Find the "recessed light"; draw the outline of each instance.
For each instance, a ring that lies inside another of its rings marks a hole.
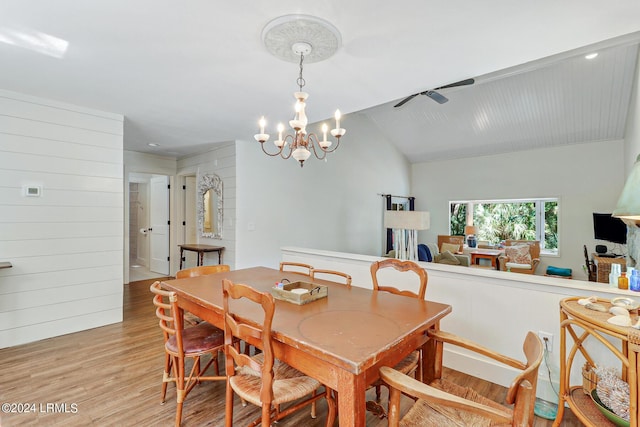
[[[598,56],[598,53],[593,53],[586,55],[585,58],[591,60],[589,59],[593,59]]]
[[[155,143],[148,143],[148,146],[153,147],[159,147],[159,144]]]

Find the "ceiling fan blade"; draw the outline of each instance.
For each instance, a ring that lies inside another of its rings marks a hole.
[[[435,91],[428,91],[421,93],[429,97],[438,103],[441,104],[448,102],[448,98]]]
[[[470,85],[475,83],[475,79],[471,78],[469,79],[468,79],[457,82],[448,85],[442,86],[434,89],[432,90],[437,90],[455,87],[462,86]]]
[[[407,97],[395,105],[394,104],[394,108],[395,108],[399,107],[403,105],[418,95],[419,94],[414,94]]]

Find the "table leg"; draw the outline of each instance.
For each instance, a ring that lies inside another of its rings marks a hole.
[[[422,368],[422,381],[427,384],[428,384],[442,377],[443,355],[443,343],[429,338],[426,343],[422,347]],[[433,328],[435,331],[439,330],[439,324],[435,324]]]
[[[338,404],[339,426],[356,427],[365,426],[366,416],[366,398],[365,400],[366,385],[364,379],[364,375],[356,375],[341,370],[339,374],[338,393]]]
[[[221,263],[221,252],[222,252],[219,248],[218,252],[219,260],[218,264],[220,265]]]
[[[560,314],[560,378],[559,391],[558,408],[555,419],[553,423],[553,427],[557,427],[561,424],[563,417],[565,406],[565,402],[569,387],[568,381],[569,375],[567,375],[566,356],[566,328],[569,327],[562,323],[567,320],[567,316],[561,309]]]
[[[203,265],[204,252],[200,252],[202,251],[198,252],[198,259],[197,266],[199,266]]]
[[[182,270],[183,264],[183,248],[180,248],[180,257],[179,270]]]

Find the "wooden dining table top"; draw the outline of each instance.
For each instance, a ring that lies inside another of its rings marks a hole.
[[[376,363],[379,354],[390,350],[402,342],[405,337],[423,328],[429,320],[440,319],[451,311],[450,305],[410,298],[353,286],[349,288],[342,284],[316,279],[312,281],[309,276],[262,267],[256,267],[191,278],[163,281],[163,288],[178,292],[180,296],[197,305],[222,313],[222,279],[226,278],[235,283],[244,283],[267,293],[277,282],[286,279],[292,282],[303,281],[321,284],[328,286],[328,296],[303,305],[277,300],[272,329],[275,339],[330,360],[341,368],[357,374]],[[232,302],[231,309],[243,318],[261,323],[261,313],[255,311],[251,303],[241,300]]]

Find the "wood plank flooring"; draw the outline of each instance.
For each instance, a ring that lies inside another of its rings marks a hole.
[[[149,286],[154,281],[139,281],[124,286],[124,322],[94,329],[0,350],[0,403],[28,404],[30,412],[18,413],[0,412],[0,427],[24,426],[172,426],[175,418],[175,388],[170,384],[165,405],[160,405],[160,390],[164,356],[162,337],[153,308]],[[184,403],[183,426],[224,426],[224,382],[208,382],[195,387]],[[472,387],[489,398],[501,400],[506,392],[506,388],[454,371],[446,370],[448,377]],[[308,410],[303,410],[279,422],[278,426],[324,426],[326,406],[322,400],[318,407],[318,419],[310,419]],[[251,405],[243,408],[236,397],[234,408],[234,425],[243,426],[260,415],[259,409]],[[577,426],[582,425],[569,411],[565,411],[563,426]],[[381,427],[387,425],[386,420],[380,420],[368,412],[367,426]],[[536,418],[535,427],[551,427],[551,421]],[[374,390],[368,390],[368,400],[372,400]],[[383,390],[383,405],[386,405],[386,390]],[[408,398],[404,403],[410,405]]]

